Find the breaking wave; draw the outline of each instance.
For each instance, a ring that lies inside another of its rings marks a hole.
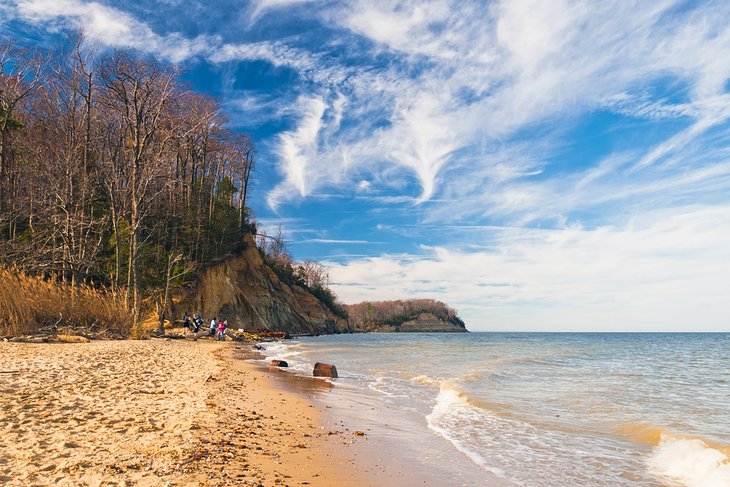
[[[465,394],[453,380],[446,380],[441,383],[440,390],[431,413],[426,418],[428,427],[445,438],[454,445],[456,449],[463,453],[479,466],[499,477],[504,478],[506,474],[500,469],[489,465],[486,459],[476,451],[469,447],[468,436],[473,433],[479,434],[479,431],[467,431],[473,428],[478,428],[482,418],[486,412],[471,404]]]
[[[672,481],[686,487],[725,487],[730,486],[730,458],[722,448],[714,448],[702,440],[676,437],[663,433],[658,443],[647,460],[647,464],[650,472],[658,477]]]

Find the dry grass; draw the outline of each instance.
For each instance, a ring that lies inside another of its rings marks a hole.
[[[126,337],[131,329],[131,316],[125,305],[124,294],[120,292],[105,291],[83,285],[75,287],[67,284],[28,275],[16,270],[0,267],[0,335],[19,335],[30,334],[44,328],[55,325],[91,331],[115,330]]]

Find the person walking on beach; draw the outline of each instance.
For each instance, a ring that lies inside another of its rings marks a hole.
[[[226,321],[222,321],[218,323],[218,328],[217,339],[221,341],[225,341],[225,332],[227,325],[227,319]]]
[[[184,314],[183,321],[183,326],[188,329],[191,329],[191,323],[190,318],[187,312]]]
[[[210,336],[215,336],[217,327],[217,324],[216,317],[213,317],[213,318],[210,323]]]
[[[196,312],[193,322],[194,333],[198,333],[203,322],[202,318],[201,318],[199,313]]]

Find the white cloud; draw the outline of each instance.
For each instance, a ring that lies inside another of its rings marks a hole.
[[[729,73],[727,65],[717,61],[730,49],[728,22],[730,11],[715,4],[681,14],[675,11],[679,1],[621,4],[614,3],[520,0],[502,1],[488,8],[480,2],[420,1],[385,2],[359,1],[330,13],[327,19],[340,24],[386,48],[409,56],[401,59],[407,68],[424,65],[414,76],[384,72],[380,84],[365,83],[357,86],[356,98],[367,104],[392,96],[392,108],[387,115],[391,125],[386,129],[362,133],[364,138],[391,161],[409,168],[419,177],[424,201],[446,184],[439,175],[458,162],[465,149],[491,152],[516,132],[539,122],[564,118],[569,125],[572,118],[597,108],[611,107],[605,101],[622,94],[631,100],[633,91],[646,92],[645,81],[674,76],[689,86],[690,100],[678,106],[662,101],[634,110],[630,115],[644,117],[694,117],[695,123],[685,131],[636,156],[639,167],[645,167],[657,159],[677,153],[703,133],[729,119],[723,92]],[[494,196],[507,200],[540,203],[510,188],[508,193]],[[473,177],[486,177],[483,167],[476,161]],[[362,140],[353,138],[338,142],[362,147]],[[371,161],[371,153],[354,151],[365,161]],[[349,165],[358,165],[358,159],[350,159]]]
[[[316,160],[319,133],[323,125],[323,117],[327,106],[320,97],[302,97],[298,102],[300,109],[300,119],[297,127],[293,130],[280,134],[279,155],[282,161],[281,167],[284,179],[268,196],[269,205],[275,208],[282,201],[293,199],[296,193],[300,196],[305,196],[309,193],[308,166]]]
[[[536,230],[492,227],[482,236],[491,241],[492,250],[470,252],[444,247],[427,248],[423,255],[389,255],[353,260],[344,264],[327,263],[335,291],[345,301],[379,300],[388,296],[411,297],[429,297],[442,300],[459,309],[470,327],[477,330],[726,330],[730,304],[726,298],[726,290],[730,288],[730,228],[730,206],[718,207],[689,207],[669,212],[652,213],[631,221],[622,227],[603,227],[593,230],[570,228],[558,230]]]
[[[106,6],[97,2],[87,2],[80,0],[16,0],[17,14],[26,21],[34,23],[60,23],[65,26],[84,30],[91,40],[113,47],[127,47],[154,54],[173,62],[180,62],[208,51],[210,46],[219,42],[218,38],[202,36],[191,40],[177,34],[164,36],[158,35],[145,23],[118,9]]]
[[[27,22],[83,29],[92,40],[106,46],[131,48],[158,56],[175,63],[198,57],[204,57],[215,63],[234,61],[264,60],[278,67],[289,67],[306,74],[314,80],[321,81],[328,80],[334,83],[341,81],[344,75],[340,70],[323,65],[308,52],[289,47],[279,42],[224,43],[218,35],[202,35],[191,39],[178,33],[158,34],[149,25],[118,8],[110,7],[97,2],[80,0],[16,0],[15,13]]]
[[[365,240],[355,240],[333,239],[328,239],[316,238],[318,239],[303,240],[297,243],[309,243],[332,244],[375,244],[378,242],[372,242]]]
[[[264,14],[270,10],[272,10],[289,7],[295,5],[315,2],[318,0],[256,0],[253,5],[250,16],[250,22],[252,23],[259,19]]]

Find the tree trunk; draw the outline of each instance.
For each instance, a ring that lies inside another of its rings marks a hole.
[[[135,230],[132,234],[133,245],[132,246],[133,250],[132,261],[133,285],[133,320],[134,324],[138,324],[141,311],[141,278],[139,264],[139,230]]]
[[[118,227],[118,222],[116,213],[113,202],[111,208],[112,225],[115,245],[115,271],[113,284],[115,289],[119,288],[121,284],[120,267],[120,253],[121,249],[119,232]]]
[[[0,129],[0,213],[4,208],[4,196],[5,176],[6,154],[6,140],[5,142],[6,133],[5,129]]]

